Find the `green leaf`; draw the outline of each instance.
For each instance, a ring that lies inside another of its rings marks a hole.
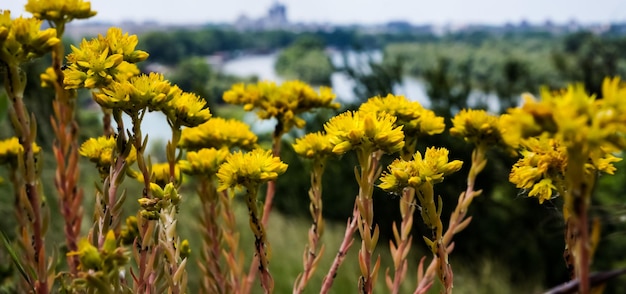
[[[22,276],[27,282],[28,284],[31,288],[34,294],[35,290],[33,283],[34,282],[30,280],[30,277],[26,272],[25,268],[23,267],[17,254],[13,248],[9,239],[7,235],[4,231],[5,230],[0,230],[2,234],[2,243],[7,251],[11,257],[12,260],[16,266]]]

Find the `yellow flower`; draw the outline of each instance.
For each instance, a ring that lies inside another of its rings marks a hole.
[[[552,199],[553,190],[556,190],[556,188],[553,184],[551,179],[547,178],[543,179],[540,180],[540,181],[533,185],[531,190],[528,195],[530,197],[536,197],[539,199],[539,203],[542,204],[545,200],[549,200]]]
[[[69,89],[86,88],[102,88],[106,87],[113,82],[123,82],[134,76],[139,75],[139,70],[134,63],[145,60],[148,56],[146,52],[134,49],[137,43],[137,39],[136,35],[122,34],[121,29],[117,28],[110,28],[105,36],[100,35],[96,38],[89,41],[83,39],[79,47],[71,46],[72,52],[67,56],[68,64],[68,68],[64,70],[65,77],[64,81],[65,87]]]
[[[561,183],[567,167],[567,152],[566,147],[560,144],[558,140],[550,138],[546,136],[542,136],[538,138],[532,137],[524,141],[523,145],[525,149],[521,152],[522,158],[517,161],[514,165],[509,176],[509,181],[514,184],[519,188],[528,189],[532,189],[544,179],[549,179],[552,187],[555,187],[554,183]],[[544,181],[541,187],[539,187],[534,191],[543,191],[542,195],[537,192],[530,196],[536,196],[540,197],[540,203],[545,200],[546,181]]]
[[[63,22],[67,22],[73,19],[84,19],[96,15],[96,12],[91,10],[91,6],[90,2],[85,2],[81,0],[29,0],[25,6],[25,10],[32,13],[35,18],[44,20],[48,20],[56,23]]]
[[[462,161],[457,160],[449,161],[448,157],[449,151],[445,148],[440,148],[430,147],[426,149],[423,159],[420,152],[417,152],[414,156],[414,160],[417,165],[423,180],[431,182],[434,184],[442,181],[443,177],[458,171],[462,166]]]
[[[137,35],[130,35],[127,33],[124,34],[120,28],[112,27],[108,29],[106,37],[104,39],[110,50],[111,54],[120,54],[123,56],[123,60],[127,62],[132,64],[146,60],[148,57],[148,53],[144,51],[140,50],[135,50],[138,40]]]
[[[90,243],[88,239],[81,239],[78,244],[78,250],[67,253],[67,256],[73,256],[78,255],[80,264],[79,268],[85,271],[92,270],[102,270],[102,258],[99,251],[95,246]]]
[[[49,68],[46,68],[45,72],[40,75],[41,85],[41,87],[45,88],[46,87],[54,87],[57,78],[57,74],[56,73],[52,67],[47,67]]]
[[[386,153],[391,154],[400,151],[404,145],[404,135],[402,131],[402,126],[394,126],[396,118],[389,115],[378,116],[374,114],[365,114],[359,111],[354,112],[348,111],[331,118],[324,126],[325,130],[329,137],[335,154],[342,154],[350,150],[358,148],[367,152],[373,152],[377,150],[381,150]]]
[[[158,111],[166,109],[169,102],[173,97],[170,94],[171,85],[161,74],[155,73],[151,73],[148,75],[144,74],[132,78],[127,81],[121,82],[115,82],[111,84],[107,88],[103,88],[101,93],[94,94],[94,100],[103,107],[108,108],[118,108],[129,114],[137,114],[140,110],[147,109],[151,111]]]
[[[422,183],[417,168],[413,161],[406,161],[401,159],[397,159],[387,166],[387,170],[380,177],[381,184],[378,185],[383,190],[399,194],[405,187],[409,187],[418,186]]]
[[[226,120],[222,118],[211,118],[206,122],[196,127],[188,128],[183,128],[181,138],[178,146],[190,150],[196,150],[204,148],[214,148],[219,149],[223,147],[231,148],[235,147],[250,150],[256,147],[258,138],[255,134],[251,132],[248,125],[240,121],[230,119]]]
[[[55,46],[61,42],[56,36],[56,31],[53,27],[43,30],[39,30],[43,21],[33,18],[25,18],[21,17],[11,20],[9,11],[5,10],[0,13],[0,61],[13,65],[19,64],[34,59],[47,53]]]
[[[332,151],[333,147],[329,140],[329,138],[327,135],[320,132],[310,133],[301,138],[296,139],[295,143],[292,145],[296,153],[301,156],[309,158],[324,158],[328,156],[333,154]]]
[[[135,216],[129,216],[125,221],[125,225],[122,229],[120,233],[120,235],[121,243],[125,245],[130,245],[134,242],[135,238],[139,236],[139,231],[137,219]]]
[[[280,161],[280,158],[273,156],[271,150],[255,149],[245,154],[240,151],[234,153],[226,159],[226,162],[221,165],[218,171],[217,176],[219,180],[219,185],[218,190],[221,191],[231,188],[249,187],[269,181],[275,180],[279,175],[284,173],[288,165]]]
[[[466,141],[478,144],[484,144],[491,145],[503,143],[502,133],[501,135],[499,117],[488,113],[484,110],[462,109],[452,120],[453,126],[450,130],[450,135],[464,137]]]
[[[188,258],[191,253],[192,250],[191,250],[189,242],[187,239],[183,239],[181,242],[179,251],[180,253],[180,258],[183,259]]]
[[[449,151],[445,148],[439,148],[429,147],[422,158],[421,152],[416,152],[411,161],[406,161],[398,158],[387,167],[387,171],[383,173],[380,178],[381,182],[379,186],[382,190],[398,193],[408,186],[417,189],[423,184],[427,182],[433,184],[442,182],[445,176],[449,175],[459,170],[462,166],[462,161],[457,160],[449,161],[448,157]]]
[[[179,162],[180,168],[183,173],[194,175],[205,175],[209,176],[217,173],[219,167],[226,159],[231,154],[227,148],[216,149],[214,148],[205,148],[195,152],[191,151],[186,153],[186,160],[182,160]]]
[[[169,163],[165,162],[166,163],[153,163],[151,167],[151,182],[156,184],[161,187],[165,187],[166,185],[170,183],[170,167]],[[175,173],[174,178],[175,181],[182,181],[180,165],[176,164],[174,169]],[[143,176],[139,175],[138,180],[143,182]]]
[[[396,117],[396,126],[402,126],[406,137],[413,137],[424,134],[431,135],[442,133],[445,128],[444,119],[435,115],[433,111],[423,108],[419,102],[413,101],[409,101],[405,96],[389,94],[383,98],[377,96],[371,98],[360,106],[359,111],[365,113],[388,114]]]
[[[0,141],[0,164],[11,163],[11,164],[15,163],[18,157],[23,155],[24,150],[17,137],[14,137]],[[41,152],[41,148],[34,143],[32,145],[34,154],[37,154]]]
[[[172,98],[163,110],[170,121],[175,122],[183,126],[194,127],[206,122],[210,119],[211,115],[210,111],[206,104],[206,100],[193,93],[185,92],[180,91],[179,87],[174,86],[172,90]]]
[[[321,86],[319,94],[313,90],[310,86],[305,83],[298,81],[288,81],[279,86],[272,82],[262,82],[247,85],[241,84],[236,84],[228,91],[224,93],[223,100],[228,103],[244,105],[246,111],[257,109],[257,115],[262,119],[277,118],[282,125],[283,132],[286,132],[294,126],[302,128],[306,122],[296,115],[320,107],[337,109],[340,105],[334,102],[335,96],[329,88]]]
[[[79,154],[87,158],[92,162],[94,162],[101,173],[108,174],[113,161],[114,152],[117,148],[116,138],[112,137],[108,137],[102,136],[97,138],[90,138],[82,144],[79,150]],[[127,164],[129,165],[136,161],[136,152],[135,148],[131,146],[131,149],[126,159]],[[117,152],[121,152],[119,149]]]

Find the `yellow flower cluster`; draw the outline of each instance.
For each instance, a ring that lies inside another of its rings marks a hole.
[[[246,153],[239,151],[232,153],[220,167],[217,174],[219,181],[218,191],[223,191],[230,188],[239,188],[244,187],[249,188],[268,181],[276,180],[277,177],[285,172],[287,168],[287,164],[281,162],[279,157],[273,157],[271,150],[255,149],[250,152]]]
[[[406,137],[414,137],[425,134],[430,135],[438,134],[443,132],[445,128],[444,118],[435,115],[433,111],[423,108],[419,102],[413,101],[409,101],[405,96],[389,94],[385,97],[372,97],[360,106],[359,111],[365,113],[388,114],[396,117],[396,126],[403,126],[403,131]]]
[[[558,140],[545,135],[538,137],[533,137],[526,139],[522,142],[523,148],[521,152],[522,157],[514,164],[509,177],[510,182],[514,184],[519,188],[530,190],[528,197],[538,197],[540,203],[553,198],[553,192],[559,187],[563,186],[564,175],[567,167],[568,157],[567,148],[561,144]],[[589,162],[585,164],[585,169],[589,176],[593,176],[594,173],[601,172],[613,174],[615,170],[613,163],[622,160],[609,153],[604,153],[603,157],[595,159],[591,157]]]
[[[71,21],[73,19],[84,19],[96,15],[96,12],[91,10],[91,3],[80,0],[29,0],[25,6],[25,10],[32,13],[35,18],[44,20],[48,20],[57,23],[62,23]]]
[[[333,145],[331,144],[329,136],[320,132],[310,133],[301,138],[296,139],[295,143],[292,145],[296,153],[301,156],[308,158],[316,158],[321,159],[333,154]]]
[[[423,157],[419,151],[414,154],[413,160],[407,161],[401,159],[397,159],[388,166],[386,171],[380,176],[381,183],[379,187],[386,191],[398,193],[408,186],[417,189],[423,184],[427,182],[434,184],[442,182],[444,177],[457,171],[462,167],[462,161],[457,160],[449,161],[448,157],[449,151],[445,148],[439,148],[429,147],[426,151]]]
[[[80,264],[79,267],[84,271],[79,275],[88,275],[91,271],[102,272],[93,276],[88,281],[92,283],[98,282],[97,280],[117,273],[120,267],[122,267],[127,263],[128,259],[124,251],[124,247],[117,246],[116,238],[114,232],[111,230],[107,232],[101,251],[90,243],[89,239],[80,239],[78,246],[78,250],[67,253],[67,256],[78,256]],[[104,287],[102,284],[100,287]]]
[[[181,160],[179,163],[180,168],[183,173],[194,175],[203,175],[210,176],[216,174],[221,164],[225,162],[226,158],[231,154],[227,148],[216,149],[214,148],[204,148],[196,152],[192,151],[186,153],[186,160]]]
[[[116,108],[120,109],[129,114],[137,114],[139,111],[147,108],[152,111],[157,111],[165,109],[172,98],[171,91],[172,87],[168,81],[164,79],[163,75],[156,73],[151,73],[148,75],[144,74],[131,78],[127,81],[121,82],[114,82],[107,87],[102,89],[102,92],[94,94],[94,100],[103,107],[111,109]]]
[[[510,116],[507,121],[510,140],[547,133],[562,142],[566,147],[585,146],[592,150],[600,147],[605,148],[607,152],[614,152],[626,148],[626,104],[622,102],[626,97],[626,86],[617,78],[605,80],[602,87],[604,96],[601,100],[593,96],[588,95],[582,85],[572,85],[562,91],[551,92],[546,89],[542,90],[540,102],[530,95],[525,95],[525,102],[523,106],[509,111]]]
[[[232,119],[227,120],[222,118],[210,118],[207,122],[195,127],[183,129],[180,142],[179,147],[191,150],[198,150],[204,148],[214,148],[219,149],[223,147],[231,148],[235,147],[247,150],[250,150],[256,147],[258,138],[254,133],[250,131],[249,126],[242,122]]]
[[[64,71],[65,77],[64,81],[65,87],[69,89],[86,88],[103,88],[115,81],[120,83],[140,73],[135,63],[145,60],[149,56],[146,52],[139,50],[135,50],[138,40],[136,35],[123,34],[120,28],[111,27],[107,32],[106,36],[101,35],[89,41],[83,39],[79,47],[72,46],[72,52],[67,56],[68,64],[68,68]]]
[[[13,163],[15,162],[17,158],[23,154],[24,150],[17,137],[13,137],[8,139],[2,140],[0,142],[0,164]],[[41,152],[41,148],[33,142],[32,148],[33,146],[33,151],[36,155]]]
[[[556,188],[555,184],[563,182],[563,175],[567,166],[567,150],[555,139],[551,139],[546,136],[542,136],[538,138],[532,137],[524,141],[525,150],[521,151],[522,158],[517,161],[513,167],[509,176],[509,180],[519,188],[530,189],[529,197],[538,197],[540,203],[552,198],[553,192]]]
[[[396,117],[387,114],[383,115],[377,115],[373,113],[364,113],[360,111],[348,111],[331,118],[324,126],[326,132],[333,147],[332,152],[336,154],[342,154],[353,149],[360,149],[366,152],[372,152],[380,150],[386,153],[390,154],[400,151],[404,145],[404,135],[402,131],[402,126],[395,126]]]
[[[176,86],[174,86],[171,91],[173,96],[163,111],[170,121],[175,123],[177,125],[190,127],[194,127],[206,122],[211,118],[211,114],[206,102],[206,100],[193,93],[188,92],[184,92]]]
[[[113,162],[114,151],[117,149],[116,143],[116,139],[113,137],[102,136],[97,138],[90,138],[82,144],[79,150],[79,154],[89,159],[90,161],[95,163],[98,169],[108,175],[109,169]],[[132,147],[126,159],[127,164],[130,164],[136,161],[136,151],[134,147]],[[117,150],[117,152],[122,152],[121,150]]]
[[[43,30],[39,30],[43,21],[33,18],[26,18],[20,17],[15,19],[11,19],[10,11],[6,10],[0,10],[0,63],[5,63],[9,65],[17,65],[43,55],[48,52],[61,41],[56,37],[56,31],[53,27]]]
[[[153,163],[151,167],[151,182],[158,185],[160,187],[165,187],[170,181],[170,167],[169,163],[165,162],[166,163]],[[174,170],[174,180],[182,182],[181,171],[180,166],[176,163]],[[143,182],[143,177],[138,177],[139,180]]]
[[[452,120],[453,126],[450,130],[450,134],[454,136],[464,137],[466,141],[476,144],[481,144],[493,145],[498,144],[502,145],[504,141],[500,126],[502,124],[499,116],[493,115],[488,113],[484,110],[462,109]]]
[[[283,130],[287,131],[294,126],[301,128],[305,125],[305,121],[295,115],[320,107],[337,109],[340,105],[334,101],[335,95],[329,87],[320,87],[319,94],[308,85],[300,81],[288,81],[279,86],[272,82],[260,82],[256,84],[236,84],[228,91],[224,93],[223,100],[228,103],[244,105],[246,111],[257,109],[258,116],[262,119],[277,118],[283,125]]]

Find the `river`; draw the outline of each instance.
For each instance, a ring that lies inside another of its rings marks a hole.
[[[278,83],[285,81],[274,71],[274,64],[277,58],[277,53],[271,54],[243,56],[225,62],[222,66],[222,70],[224,73],[242,76],[256,76],[261,80],[265,80],[274,81]],[[430,104],[424,86],[418,79],[410,77],[405,77],[400,85],[394,89],[394,94],[401,95],[405,95],[408,99],[419,102],[427,108]],[[355,83],[349,76],[341,72],[336,72],[331,75],[331,81],[333,90],[337,95],[338,99],[342,101],[352,101],[356,98],[353,90]],[[348,63],[353,66],[363,62],[367,56],[363,54],[370,54],[373,60],[378,61],[382,58],[380,51],[376,51],[368,53],[362,53],[348,52],[347,57]],[[333,64],[337,67],[343,66],[343,56],[341,52],[335,51],[328,51],[329,55]]]

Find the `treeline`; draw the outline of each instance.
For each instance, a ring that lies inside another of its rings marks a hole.
[[[140,35],[140,41],[138,46],[150,53],[150,61],[170,65],[176,64],[183,59],[190,56],[206,56],[218,52],[244,50],[259,52],[265,52],[274,51],[286,47],[301,37],[313,37],[321,40],[325,46],[329,46],[340,49],[367,49],[382,48],[387,44],[399,42],[420,41],[430,41],[438,39],[433,35],[424,33],[382,33],[374,34],[364,33],[356,29],[335,29],[327,31],[300,32],[288,31],[241,31],[218,28],[207,28],[200,30],[179,30],[167,32],[151,32]]]

